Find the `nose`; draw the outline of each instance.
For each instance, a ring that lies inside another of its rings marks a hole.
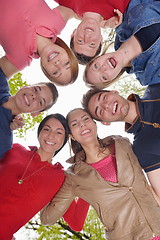
[[[60,59],[58,58],[59,59],[55,59],[54,64],[55,66],[56,64],[56,66],[60,64]]]
[[[31,98],[34,102],[37,98],[37,97],[36,93],[32,92],[34,93],[31,93]]]
[[[80,120],[79,125],[81,128],[85,125],[83,121],[81,121]]]

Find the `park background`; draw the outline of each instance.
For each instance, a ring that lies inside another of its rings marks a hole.
[[[16,240],[25,240],[42,239],[46,240],[51,239],[95,239],[104,240],[104,229],[102,225],[96,216],[95,212],[91,209],[87,220],[85,229],[80,233],[75,233],[70,230],[66,224],[61,220],[60,224],[56,224],[54,228],[41,227],[38,214],[29,223],[21,229],[15,234]],[[88,89],[83,81],[83,76],[84,66],[79,65],[79,75],[77,79],[74,84],[68,86],[62,87],[57,87],[59,93],[59,97],[55,105],[47,112],[42,114],[41,118],[42,118],[49,114],[54,113],[60,113],[66,116],[69,111],[73,109],[81,106],[81,100],[84,93],[86,93]],[[40,66],[39,60],[35,59],[30,66],[23,70],[20,74],[16,74],[11,82],[13,82],[12,90],[14,87],[14,83],[18,80],[28,84],[32,84],[43,81],[48,81],[48,80],[41,71]],[[32,121],[32,119],[28,120],[28,115],[23,115],[26,119],[28,127],[20,132],[15,130],[14,137],[14,142],[17,142],[25,146],[38,146],[37,135],[37,129],[38,123]],[[135,75],[129,75],[124,74],[121,80],[116,83],[109,88],[111,89],[115,89],[119,91],[122,96],[126,97],[133,92],[142,95],[144,90],[137,80],[135,80]],[[109,126],[105,126],[98,122],[97,121],[98,131],[98,136],[101,138],[105,137],[109,135],[119,135],[130,138],[131,143],[133,140],[133,136],[124,132],[124,123],[113,123]],[[71,35],[73,31],[77,26],[80,21],[73,19],[69,20],[66,26],[61,33],[60,37],[69,45]],[[69,166],[65,162],[71,155],[68,142],[63,149],[57,155],[53,160],[53,164],[58,161],[63,165],[65,169]],[[101,30],[106,44],[110,42],[111,39],[114,39],[114,31],[108,30]],[[53,8],[59,5],[51,0],[46,0],[46,3],[52,8]],[[3,55],[4,53],[2,47],[1,49],[0,54]],[[36,121],[39,122],[40,118]]]

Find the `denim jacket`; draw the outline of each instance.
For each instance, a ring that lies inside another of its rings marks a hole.
[[[115,50],[119,48],[122,42],[124,42],[141,29],[156,23],[160,23],[160,1],[148,0],[131,0],[129,5],[124,15],[123,23],[116,29]],[[160,83],[160,53],[159,55],[160,49],[160,36],[146,51],[142,52],[139,56],[132,60],[132,66],[129,68],[125,68],[126,72],[130,73],[135,73],[136,77],[140,81],[141,85],[149,85],[153,84]]]

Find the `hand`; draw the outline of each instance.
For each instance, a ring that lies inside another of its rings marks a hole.
[[[20,115],[16,115],[10,124],[10,128],[11,130],[15,130],[19,128],[22,128],[23,127],[25,123],[23,117]]]
[[[116,14],[112,17],[106,20],[103,20],[101,23],[101,27],[104,28],[115,28],[117,27],[122,23],[123,19],[123,15],[118,9],[114,9],[114,12]]]

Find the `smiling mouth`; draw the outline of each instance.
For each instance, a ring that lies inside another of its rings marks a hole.
[[[24,99],[27,106],[30,106],[29,100],[28,99],[25,93],[24,95]]]
[[[56,144],[53,142],[45,141],[46,143],[47,144],[52,146]]]
[[[109,66],[113,69],[116,67],[117,63],[115,59],[113,58],[109,58],[108,61]]]
[[[51,54],[48,56],[48,63],[50,61],[59,55],[59,53],[57,52],[55,52]]]
[[[87,129],[81,132],[81,134],[82,136],[86,134],[92,132],[88,129]]]
[[[92,33],[90,32],[94,32],[95,31],[91,28],[85,28],[84,30],[87,32]]]
[[[113,109],[112,114],[114,115],[116,112],[118,108],[118,103],[116,101],[113,106]]]

